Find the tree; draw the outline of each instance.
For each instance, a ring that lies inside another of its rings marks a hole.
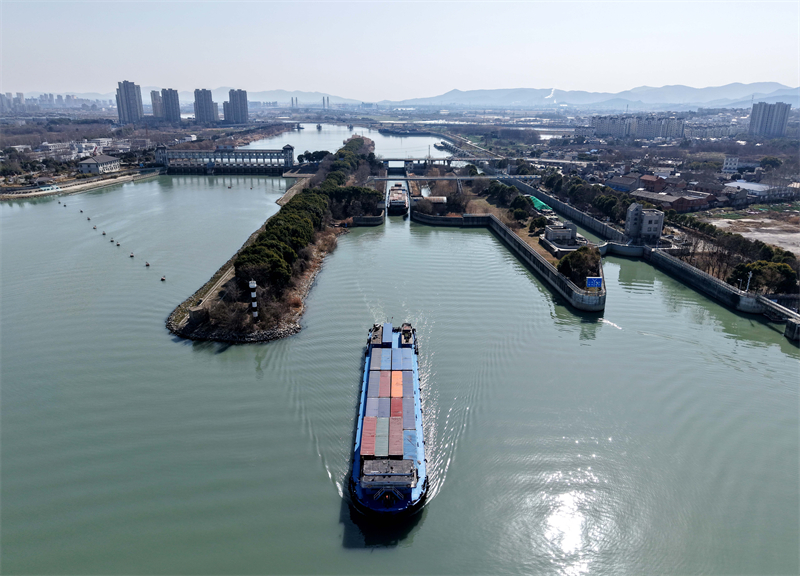
[[[569,253],[560,259],[557,266],[557,270],[579,287],[584,287],[587,276],[598,276],[599,272],[601,257],[599,250],[596,247],[584,246],[577,250]]]
[[[733,286],[744,288],[749,281],[749,288],[755,292],[776,293],[796,293],[797,287],[797,274],[788,264],[784,263],[769,262],[765,260],[760,260],[752,263],[742,263],[736,266],[726,281]],[[752,271],[752,277],[749,276]]]
[[[529,228],[529,232],[532,234],[539,230],[543,228],[547,225],[547,219],[543,216],[538,216],[533,218],[530,224]]]
[[[760,166],[766,170],[772,170],[777,168],[781,166],[783,162],[779,158],[772,156],[767,156],[762,158],[760,162]]]

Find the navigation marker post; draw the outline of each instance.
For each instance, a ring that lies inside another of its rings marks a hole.
[[[256,289],[257,285],[254,280],[249,280],[249,288],[251,289],[252,309],[253,318],[256,319],[258,318],[258,313],[256,295]]]

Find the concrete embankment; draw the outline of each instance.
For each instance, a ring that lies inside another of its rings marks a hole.
[[[609,242],[599,246],[601,255],[613,254],[626,257],[641,258],[691,287],[728,307],[745,313],[762,314],[771,319],[778,319],[788,322],[784,334],[792,340],[800,339],[800,315],[787,308],[760,296],[747,293],[688,264],[662,250],[646,246],[639,246],[626,244],[627,239],[622,232],[562,202],[556,198],[522,182],[506,180],[506,184],[513,184],[521,193],[529,194],[547,204],[560,215],[609,240]]]
[[[311,178],[307,177],[308,178],[298,178],[296,182],[285,192],[283,196],[276,201],[277,204],[281,206],[285,205],[292,198],[298,193],[309,186]]]
[[[22,192],[7,194],[0,194],[0,200],[10,200],[60,195],[70,195],[126,183],[139,181],[156,177],[162,175],[164,171],[158,170],[154,170],[143,173],[138,173],[121,175],[115,178],[110,178],[87,182],[77,182],[64,185],[57,185],[58,189],[51,189],[41,190],[37,188],[28,192]]]
[[[380,215],[376,216],[356,216],[352,217],[352,225],[355,227],[362,227],[379,226],[385,222],[385,210],[382,210]]]
[[[413,221],[436,226],[465,227],[484,227],[488,228],[511,249],[514,254],[543,278],[549,287],[564,298],[570,305],[581,311],[598,312],[604,309],[606,298],[605,281],[599,292],[592,292],[581,289],[568,279],[557,271],[557,269],[521,239],[494,215],[472,215],[466,214],[461,217],[447,217],[431,216],[412,211],[410,216]]]
[[[741,312],[753,314],[762,314],[773,320],[786,321],[785,336],[791,340],[800,340],[800,315],[789,309],[760,295],[745,292],[686,263],[662,250],[646,246],[635,246],[609,242],[598,246],[602,255],[616,255],[642,259],[699,292],[728,307]]]

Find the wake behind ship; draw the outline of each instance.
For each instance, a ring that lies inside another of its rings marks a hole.
[[[357,423],[357,427],[350,481],[350,489],[354,504],[362,512],[383,515],[395,515],[412,513],[421,509],[428,491],[419,380],[417,332],[406,322],[399,328],[394,328],[391,323],[373,325],[369,332]]]

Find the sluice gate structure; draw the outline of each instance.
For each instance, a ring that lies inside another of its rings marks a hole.
[[[255,174],[280,176],[285,171],[294,166],[294,147],[288,144],[281,149],[274,150],[250,149],[242,149],[231,146],[224,146],[218,147],[214,150],[191,150],[169,149],[164,146],[159,146],[156,150],[155,156],[157,162],[163,164],[168,174],[180,174],[184,173],[199,174]]]

